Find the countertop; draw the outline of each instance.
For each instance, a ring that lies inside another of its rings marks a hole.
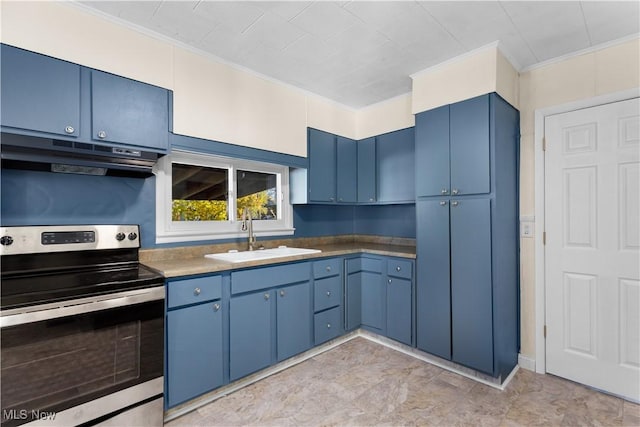
[[[369,236],[338,236],[332,237],[279,240],[263,242],[267,248],[275,247],[282,245],[322,250],[317,253],[235,263],[231,263],[205,258],[203,254],[226,252],[231,249],[244,249],[236,244],[196,246],[177,248],[144,250],[140,250],[140,260],[143,264],[160,272],[167,278],[234,270],[259,266],[329,257],[334,257],[362,253],[415,259],[416,255],[414,239],[403,239]]]

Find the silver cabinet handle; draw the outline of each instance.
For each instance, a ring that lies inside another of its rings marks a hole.
[[[331,296],[331,292],[329,291],[326,292],[327,297],[330,297]]]
[[[374,198],[369,198],[369,201],[372,202],[374,201]]]
[[[332,197],[328,199],[330,200],[329,201],[333,202],[334,200],[334,198]]]
[[[107,133],[104,131],[98,131],[97,136],[101,139],[105,139],[107,137]]]
[[[451,202],[451,205],[455,207],[456,205],[457,207],[459,203],[458,201],[455,201]]]
[[[327,329],[330,329],[331,328],[331,324],[329,323],[327,323]]]
[[[455,195],[459,194],[459,190],[457,189],[453,189],[452,192],[453,195]]]
[[[446,206],[447,204],[447,202],[445,201],[440,201],[440,206]]]
[[[331,271],[331,267],[329,266],[327,266],[326,269],[327,272],[330,272]]]
[[[441,194],[445,195],[448,194],[448,189],[444,188],[442,188],[441,193]]]
[[[396,271],[400,272],[401,271],[401,267],[399,266],[397,266],[396,269]]]
[[[267,300],[269,300],[270,296],[270,295],[269,293],[265,293],[264,295],[264,299]]]
[[[388,283],[391,284],[392,283],[392,279],[388,279]]]
[[[75,132],[75,128],[74,127],[69,125],[65,127],[65,132],[68,134],[73,134]]]
[[[221,307],[219,303],[215,303],[213,306],[213,308],[214,312],[215,312],[219,311]]]
[[[201,294],[201,289],[198,287],[196,287],[193,292],[195,296],[197,296]]]
[[[280,290],[280,296],[283,297],[285,296],[285,292],[284,290]]]

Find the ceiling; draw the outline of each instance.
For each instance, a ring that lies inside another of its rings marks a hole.
[[[551,1],[547,2],[497,1],[446,2],[440,1],[206,1],[80,1],[86,6],[153,31],[250,70],[355,108],[363,107],[411,91],[411,74],[496,41],[517,69],[521,70],[536,63],[632,35],[640,32],[640,1]]]

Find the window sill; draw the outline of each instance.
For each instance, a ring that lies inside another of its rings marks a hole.
[[[205,241],[228,239],[237,239],[248,238],[248,232],[234,232],[208,233],[204,234],[198,231],[188,232],[181,231],[177,232],[160,234],[156,234],[156,244]],[[294,234],[295,228],[283,228],[285,229],[257,230],[253,230],[256,237],[285,236]]]

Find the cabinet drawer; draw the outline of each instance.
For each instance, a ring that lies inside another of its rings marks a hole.
[[[349,259],[347,262],[347,273],[354,273],[360,271],[368,271],[378,273],[383,273],[383,261],[379,259],[363,257],[359,258]]]
[[[389,259],[387,263],[387,275],[390,276],[411,279],[412,275],[412,265],[411,261],[402,260],[394,259]]]
[[[341,266],[340,259],[336,258],[334,259],[327,259],[313,262],[313,274],[315,279],[337,275],[341,273]]]
[[[168,282],[167,287],[168,308],[173,308],[185,305],[220,299],[222,294],[222,276],[218,275],[216,276],[202,277],[190,279],[177,280]]]
[[[310,267],[308,262],[302,263],[290,264],[239,271],[231,273],[231,293],[235,294],[254,291],[287,284],[293,284],[310,280]]]
[[[340,321],[340,308],[338,307],[314,315],[315,346],[334,338],[341,334]]]
[[[325,309],[339,305],[341,300],[341,277],[339,276],[332,277],[316,280],[314,286],[314,311],[318,312]]]

